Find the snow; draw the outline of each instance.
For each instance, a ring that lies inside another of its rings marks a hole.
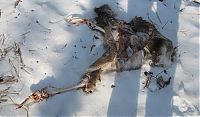
[[[139,70],[126,71],[119,73],[112,72],[110,73],[105,72],[101,75],[102,81],[98,84],[97,89],[93,94],[86,94],[81,91],[73,91],[57,95],[45,101],[30,106],[29,111],[29,115],[34,116],[46,116],[50,115],[55,116],[146,116],[190,116],[199,115],[199,52],[199,5],[192,2],[194,0],[164,0],[164,3],[157,0],[67,0],[22,0],[15,10],[14,6],[15,0],[0,0],[0,7],[1,11],[0,22],[0,34],[4,34],[7,39],[6,45],[11,45],[15,42],[19,42],[22,52],[22,56],[28,73],[20,69],[20,74],[19,82],[11,85],[14,90],[18,90],[22,89],[18,95],[10,95],[16,103],[20,103],[33,92],[46,86],[51,85],[56,87],[71,86],[79,82],[81,76],[92,63],[104,53],[102,36],[101,35],[89,29],[86,25],[76,26],[68,24],[63,19],[72,14],[82,18],[95,18],[94,8],[104,4],[109,4],[114,11],[118,14],[117,18],[129,21],[135,16],[140,16],[149,21],[151,20],[162,34],[173,41],[173,45],[178,47],[178,52],[180,55],[177,60],[167,71],[172,78],[171,84],[163,89],[152,92],[146,89],[144,91],[142,82],[145,78],[143,72],[147,70],[153,71],[155,75],[164,69],[162,68],[152,68],[146,64]],[[21,109],[16,110],[14,104],[13,106],[11,101],[0,104],[0,116],[19,116],[26,115],[25,111]],[[10,70],[8,62],[0,60],[0,75],[4,74]],[[90,54],[90,47],[94,44],[96,45]],[[100,37],[100,39],[94,39],[94,35]],[[111,88],[114,83],[115,87]]]

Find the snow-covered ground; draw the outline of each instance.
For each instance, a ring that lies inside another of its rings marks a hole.
[[[161,2],[157,0],[22,0],[16,8],[14,8],[15,0],[0,0],[0,34],[4,34],[7,38],[5,43],[9,45],[15,42],[20,43],[23,59],[26,66],[24,70],[20,70],[19,78],[19,82],[11,85],[14,90],[18,90],[22,89],[18,95],[10,95],[16,103],[20,103],[34,91],[49,85],[59,87],[70,86],[79,82],[81,76],[92,63],[103,54],[102,39],[95,39],[94,35],[101,36],[84,25],[78,26],[73,26],[66,23],[63,19],[69,15],[74,14],[83,18],[94,18],[95,16],[93,9],[104,4],[109,4],[114,11],[118,14],[118,18],[128,22],[136,16],[140,16],[149,21],[151,20],[156,26],[159,31],[168,38],[173,41],[174,46],[178,46],[178,52],[180,55],[177,61],[167,70],[172,78],[171,84],[165,88],[155,92],[151,92],[147,90],[142,89],[143,86],[142,81],[145,79],[143,73],[146,69],[157,73],[163,70],[162,68],[151,68],[148,66],[143,66],[142,69],[131,71],[126,71],[119,73],[102,73],[102,80],[97,87],[97,90],[91,94],[86,94],[81,91],[73,91],[57,95],[45,101],[30,106],[29,111],[29,115],[34,116],[45,116],[49,115],[58,116],[64,115],[65,116],[130,116],[171,116],[176,115],[183,116],[200,115],[199,107],[199,42],[199,4],[192,2],[195,0],[165,0]],[[7,116],[26,115],[25,111],[21,109],[15,109],[16,107],[10,101],[5,103],[0,104],[0,115]],[[9,72],[11,69],[6,61],[0,60],[0,75]],[[90,54],[90,48],[94,43],[96,46]],[[49,23],[49,22],[59,21],[56,24]],[[112,89],[111,85],[116,85]]]

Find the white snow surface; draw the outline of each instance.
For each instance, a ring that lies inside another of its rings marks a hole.
[[[20,103],[33,92],[49,85],[57,87],[70,86],[79,82],[81,76],[91,64],[101,56],[104,52],[102,39],[93,39],[94,35],[101,37],[98,33],[89,29],[86,25],[76,26],[67,24],[63,19],[72,14],[82,18],[94,18],[95,16],[93,9],[104,4],[109,4],[113,10],[117,13],[117,17],[128,22],[136,16],[140,16],[147,20],[155,23],[157,28],[161,33],[172,41],[174,46],[179,46],[178,49],[179,56],[177,61],[166,70],[172,78],[171,84],[163,89],[152,92],[146,89],[144,91],[142,82],[145,78],[143,72],[147,70],[153,71],[156,74],[163,70],[163,68],[152,68],[147,65],[138,70],[126,71],[119,73],[102,73],[102,81],[98,84],[97,89],[93,94],[86,94],[79,90],[60,94],[39,103],[37,103],[29,107],[29,115],[32,116],[178,116],[190,116],[199,115],[199,52],[199,5],[192,2],[194,0],[165,0],[161,2],[157,0],[22,0],[16,8],[14,8],[15,0],[0,0],[0,7],[1,11],[0,22],[0,34],[4,34],[7,38],[7,45],[16,42],[20,43],[23,59],[29,74],[23,70],[20,70],[19,82],[10,86],[15,90],[22,89],[18,95],[9,95],[16,103]],[[16,108],[10,100],[8,102],[0,104],[0,116],[25,116],[26,114],[24,110]],[[9,65],[4,61],[0,61],[0,74],[4,74],[10,70]],[[90,54],[90,48],[94,43],[96,46]],[[58,21],[56,24],[48,23],[51,22]],[[116,85],[112,89],[111,85]]]

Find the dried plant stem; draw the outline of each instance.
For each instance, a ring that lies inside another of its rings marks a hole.
[[[7,97],[9,93],[10,94],[19,94],[16,92],[10,92],[10,87],[5,88],[7,89],[0,90],[0,103],[5,102],[8,100],[6,99],[4,98]]]
[[[168,23],[168,20],[162,27],[163,30],[164,28]]]
[[[6,84],[11,83],[18,82],[18,79],[15,79],[15,76],[12,76],[8,75],[6,76],[1,76],[0,79],[0,84]]]
[[[64,18],[62,19],[61,19],[57,21],[49,21],[49,23],[54,24],[58,23],[65,20]]]
[[[154,6],[153,7],[153,8],[155,12],[156,16],[158,19],[160,23],[161,25],[162,23],[162,22],[159,16],[157,11],[156,10]]]
[[[30,33],[32,31],[28,31],[24,33],[18,36],[24,36]]]
[[[22,65],[22,66],[26,66],[25,65],[23,61],[21,49],[19,45],[20,44],[15,43],[15,51],[18,56],[19,56],[20,62]]]
[[[9,62],[14,69],[14,70],[16,74],[18,78],[19,76],[19,72],[11,60],[10,58],[9,61]]]

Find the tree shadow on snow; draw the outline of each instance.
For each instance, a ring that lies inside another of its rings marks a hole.
[[[53,52],[57,54],[59,56],[53,56],[56,58],[47,58],[52,60],[48,63],[53,69],[53,75],[51,76],[46,75],[44,79],[40,80],[37,84],[32,84],[31,89],[33,92],[40,89],[45,87],[46,86],[53,86],[59,88],[61,88],[65,86],[72,86],[76,84],[80,81],[81,75],[85,73],[85,71],[91,63],[90,62],[95,60],[98,56],[95,57],[89,53],[94,34],[87,26],[72,26],[68,25],[64,20],[63,22],[59,22],[56,24],[50,25],[52,26],[57,25],[65,31],[65,35],[57,31],[51,33],[57,33],[55,37],[56,38],[58,42],[61,37],[61,38],[65,40],[65,42],[59,45],[55,43],[53,48],[51,48]],[[74,91],[73,91],[65,93],[59,94],[50,98],[46,101],[39,102],[41,103],[37,105],[36,115],[45,116],[73,116],[77,115],[77,112],[82,108],[79,100],[82,95],[82,92]],[[72,33],[73,37],[69,37],[72,35],[67,35],[67,33]],[[86,17],[84,16],[88,14],[80,14],[80,16]],[[79,9],[85,10],[87,10],[82,8],[83,6]],[[52,40],[54,40],[54,38],[49,38]],[[62,57],[61,59],[58,57]],[[56,59],[59,58],[59,60]],[[47,8],[49,7],[48,5]],[[51,5],[50,8],[52,7]],[[57,14],[60,15],[62,14]],[[48,22],[47,20],[46,23]],[[86,46],[87,48],[84,47]],[[87,61],[90,60],[89,62]]]
[[[173,86],[174,78],[177,65],[176,61],[169,69],[170,75],[172,78],[170,85],[160,90],[155,92],[151,92],[147,90],[145,99],[139,99],[143,101],[140,102],[145,102],[147,103],[140,103],[138,98],[140,93],[144,93],[139,88],[141,84],[139,79],[141,79],[141,75],[144,71],[138,70],[129,73],[134,75],[129,76],[124,72],[120,73],[120,75],[116,75],[115,83],[116,87],[113,89],[109,104],[107,116],[112,116],[172,116],[173,101],[172,96],[173,98]],[[178,27],[179,27],[178,22],[178,18],[181,2],[181,0],[174,0],[161,2],[154,0],[127,0],[128,7],[127,11],[124,11],[126,17],[129,21],[136,16],[140,16],[144,19],[148,21],[157,22],[156,27],[162,34],[173,42],[174,47],[176,47],[178,43],[177,37]],[[123,80],[127,80],[129,78],[133,78],[128,80],[126,86],[121,86],[118,85],[123,85]],[[144,109],[145,112],[140,112],[139,108]],[[152,10],[155,10],[159,16],[156,16],[156,13]],[[159,20],[158,17],[161,19],[161,24]],[[160,71],[164,69],[160,68]],[[142,106],[141,104],[146,104]],[[128,85],[133,85],[131,86],[127,86]]]
[[[157,13],[158,16],[156,16],[155,12],[148,13],[150,14],[148,15],[154,14],[154,17],[158,17],[157,18],[157,22],[160,22],[159,27],[158,25],[156,26],[158,29],[162,34],[173,42],[173,46],[176,47],[177,47],[178,41],[177,36],[179,25],[179,13],[181,2],[181,0],[164,0],[164,2],[163,3],[158,1],[153,3],[153,1],[151,1],[149,9],[150,8],[152,8],[151,6],[154,6],[153,9],[155,9]],[[169,74],[172,78],[170,85],[162,89],[157,92],[153,93],[149,91],[147,93],[146,97],[146,101],[145,116],[173,116],[173,96],[175,95],[173,89],[174,82],[176,69],[177,67],[177,61],[176,63],[175,61],[169,69],[168,68]],[[162,21],[158,21],[159,19],[158,18]],[[158,6],[157,7],[157,8],[154,7]],[[156,18],[151,18],[154,19]]]

